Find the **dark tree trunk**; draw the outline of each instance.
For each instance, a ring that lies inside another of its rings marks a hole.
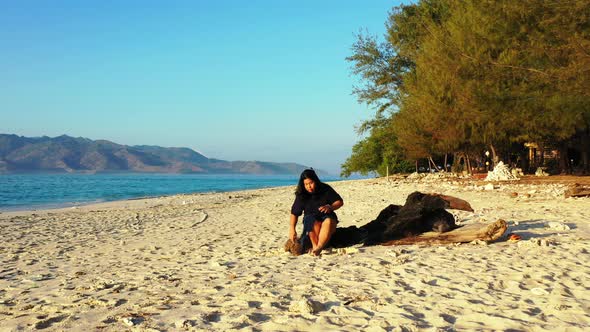
[[[540,144],[539,147],[539,155],[540,153],[539,160],[539,167],[543,167],[545,165],[544,158],[545,152],[545,148],[543,144]]]
[[[433,157],[428,157],[429,165],[432,165],[432,169],[433,167],[436,173],[437,172],[439,171],[437,166],[432,158]]]
[[[569,164],[570,164],[568,154],[568,146],[567,142],[561,142],[558,144],[559,160],[559,170],[561,174],[571,174],[571,172]]]
[[[520,165],[519,165],[523,172],[528,172],[529,170],[530,165],[529,158],[529,153],[528,148],[525,150],[520,151],[519,156]]]
[[[460,152],[455,152],[454,155],[453,159],[453,163],[451,167],[451,170],[454,172],[459,172],[462,158],[462,156]],[[462,169],[461,170],[462,172]]]
[[[590,173],[590,129],[585,129],[587,130],[582,131],[580,135],[580,141],[581,157],[583,172],[586,175]]]

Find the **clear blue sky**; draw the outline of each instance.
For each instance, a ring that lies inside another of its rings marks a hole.
[[[310,0],[224,1],[77,1],[1,1],[0,6],[0,132],[28,136],[57,136],[62,134],[108,140],[127,145],[143,144],[192,148],[211,158],[230,160],[254,160],[299,163],[337,173],[358,139],[354,126],[373,115],[373,111],[358,103],[351,92],[357,79],[350,74],[351,63],[345,62],[358,31],[365,30],[382,37],[389,10],[401,1],[334,1]]]

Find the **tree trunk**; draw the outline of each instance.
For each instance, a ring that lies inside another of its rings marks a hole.
[[[561,142],[558,144],[559,162],[559,170],[561,174],[571,174],[569,165],[570,164],[568,155],[568,151],[567,142]]]
[[[461,153],[459,152],[454,152],[453,157],[453,163],[451,167],[451,171],[453,172],[457,172],[458,173],[460,169],[459,170],[461,163],[460,165],[461,159]],[[462,172],[462,169],[461,170]]]
[[[580,133],[580,140],[581,144],[580,144],[583,173],[586,175],[590,173],[590,129],[587,129]]]
[[[435,163],[432,158],[433,157],[429,157],[428,160],[429,160],[429,164],[432,164],[433,169],[434,167],[435,172],[438,172],[439,171]]]
[[[468,174],[472,174],[471,167],[468,155],[464,152],[458,152],[454,154],[454,158],[453,162],[452,171],[457,172],[460,170],[462,172],[467,172]],[[463,162],[462,168],[461,166],[461,162]]]
[[[490,144],[490,148],[492,152],[492,159],[493,165],[492,169],[495,168],[495,167],[499,161],[499,159],[497,155],[495,147],[494,148],[493,144]]]
[[[539,155],[540,153],[539,159],[539,163],[538,167],[542,167],[546,164],[544,163],[545,147],[543,143],[539,144]]]
[[[519,153],[519,158],[521,163],[519,166],[522,168],[523,172],[527,173],[531,170],[529,170],[530,166],[530,162],[529,157],[528,150],[524,150]]]
[[[447,157],[448,159],[448,155],[446,152],[444,158],[444,163],[443,167],[446,173],[447,172],[448,172],[447,164],[448,162]]]

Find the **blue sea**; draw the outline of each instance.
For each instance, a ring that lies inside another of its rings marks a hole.
[[[17,175],[0,175],[0,211],[28,210],[66,207],[99,202],[188,193],[222,192],[283,186],[296,186],[298,179],[298,175],[247,175],[225,174],[220,175],[184,174],[38,174],[19,174]],[[335,181],[338,177],[321,177],[322,181]]]

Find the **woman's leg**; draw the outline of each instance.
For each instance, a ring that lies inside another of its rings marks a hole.
[[[309,233],[309,237],[311,241],[312,245],[311,251],[312,249],[312,251],[316,249],[318,245],[319,240],[319,236],[321,229],[322,222],[318,221],[315,221],[312,229]]]
[[[318,241],[317,245],[313,247],[312,252],[313,255],[319,255],[320,253],[329,241],[336,229],[337,221],[330,218],[326,218],[320,225],[320,229],[318,233]]]
[[[300,237],[300,244],[303,250],[307,252],[311,250],[313,248],[313,244],[311,242],[311,238],[310,233],[313,231],[314,225],[316,221],[314,216],[312,215],[305,215],[303,219],[303,230]],[[316,236],[316,243],[317,241],[317,235]]]

